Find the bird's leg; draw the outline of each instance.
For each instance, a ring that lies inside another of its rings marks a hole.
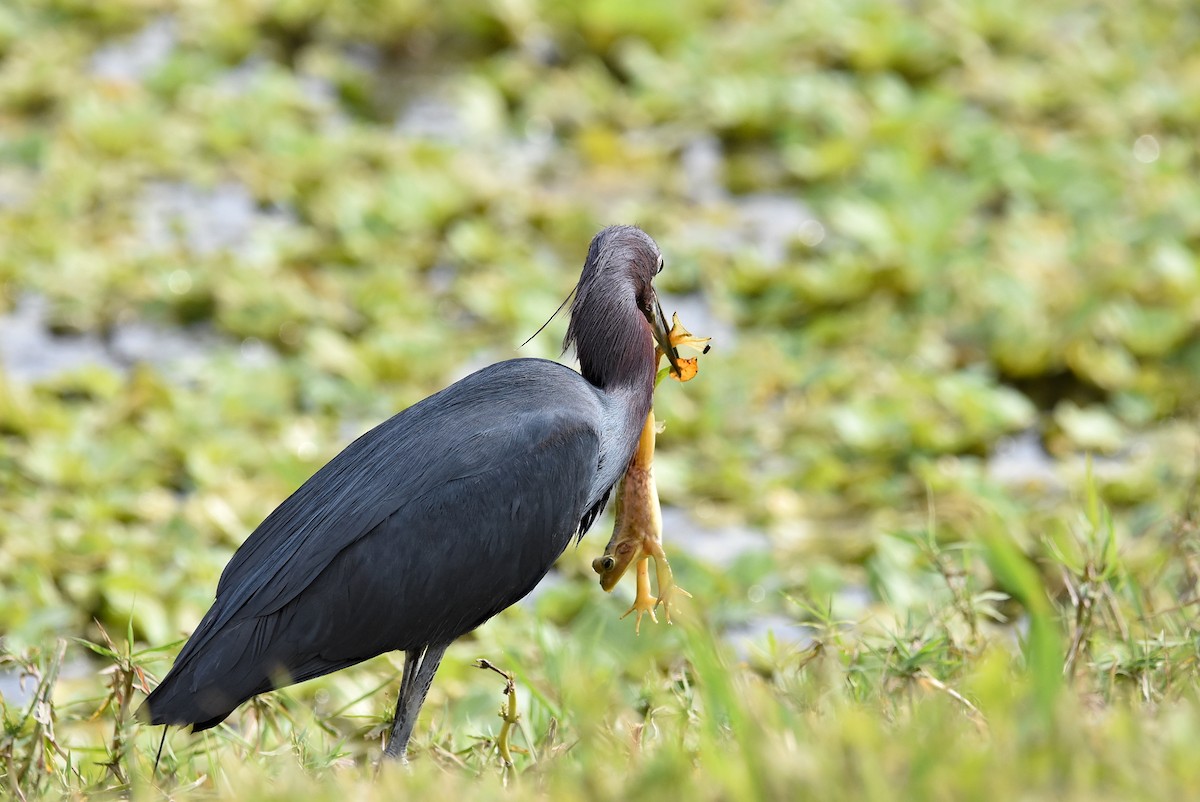
[[[405,652],[405,662],[397,701],[397,705],[394,717],[394,722],[399,720],[403,712],[403,704],[409,693],[409,689],[417,672],[424,649],[413,649]]]
[[[410,650],[405,652],[405,666],[391,735],[384,753],[385,757],[407,762],[407,746],[419,712],[447,647],[443,645],[430,645],[423,650]]]
[[[401,762],[407,762],[406,751],[407,741],[411,734],[412,724],[404,725],[407,714],[407,701],[425,649],[412,649],[405,651],[405,662],[394,716],[392,730],[384,753],[387,758],[399,758]]]

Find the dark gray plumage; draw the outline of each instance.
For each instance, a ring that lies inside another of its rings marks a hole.
[[[447,645],[529,593],[577,533],[585,533],[628,464],[650,406],[655,372],[654,337],[674,361],[651,281],[663,264],[656,244],[639,228],[609,227],[594,237],[576,291],[567,338],[579,356],[582,375],[556,363],[537,359],[514,359],[481,370],[394,416],[349,445],[271,513],[240,547],[222,574],[213,604],[142,711],[154,724],[192,724],[195,731],[215,726],[248,698],[282,685],[317,677],[395,649],[407,654],[388,755],[403,757],[416,716]]]

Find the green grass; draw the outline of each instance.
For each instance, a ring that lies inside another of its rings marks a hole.
[[[398,665],[388,659],[245,706],[227,725],[201,736],[171,732],[157,776],[151,771],[160,732],[128,720],[147,672],[164,668],[164,655],[97,644],[106,672],[70,680],[55,678],[65,653],[80,646],[64,642],[26,658],[38,689],[29,711],[7,707],[0,755],[26,795],[109,788],[179,793],[190,789],[238,798],[384,796],[400,792],[514,798],[643,798],[679,794],[703,798],[939,798],[1132,799],[1186,796],[1197,777],[1192,751],[1200,719],[1196,702],[1197,650],[1192,611],[1186,604],[1156,608],[1155,575],[1140,573],[1110,528],[1106,510],[1083,503],[1093,513],[1055,550],[1065,590],[1057,593],[1037,567],[1013,547],[999,521],[981,522],[981,543],[940,546],[931,531],[898,538],[893,546],[912,555],[907,577],[927,590],[930,607],[900,617],[884,607],[856,621],[831,617],[826,601],[788,597],[782,602],[814,632],[812,644],[799,647],[767,640],[740,661],[713,634],[724,599],[707,595],[670,628],[648,626],[637,639],[609,601],[592,604],[563,629],[547,623],[579,590],[552,591],[530,612],[509,613],[452,648],[417,729],[412,770],[374,769]],[[522,715],[515,768],[505,773],[494,750],[503,682],[469,667],[478,655],[516,672]],[[1022,616],[1020,626],[1005,626],[1009,614]],[[1180,520],[1176,537],[1196,522]]]
[[[90,364],[34,380],[0,366],[0,671],[27,673],[31,696],[1,697],[0,788],[26,800],[92,794],[239,798],[390,798],[402,793],[478,798],[1185,799],[1196,785],[1200,450],[1200,188],[1193,132],[1200,129],[1200,13],[1183,1],[1119,7],[1071,2],[632,2],[427,4],[394,0],[222,4],[165,0],[20,0],[0,6],[0,314],[42,301],[58,348],[81,339],[114,353],[133,324],[204,345],[184,363]],[[170,732],[157,775],[151,770],[161,734],[131,716],[209,604],[221,567],[257,522],[355,434],[479,365],[518,355],[556,357],[562,321],[518,351],[567,292],[594,231],[611,222],[638,222],[665,250],[664,298],[704,299],[719,334],[696,382],[660,390],[657,471],[662,498],[718,532],[753,526],[768,547],[715,566],[688,554],[680,533],[664,533],[680,584],[694,594],[671,628],[618,621],[632,589],[602,595],[589,566],[604,544],[606,521],[558,564],[559,583],[451,647],[417,728],[411,772],[374,768],[398,683],[393,656],[259,700],[207,735]],[[470,666],[480,656],[515,673],[523,718],[515,769],[503,773],[493,750],[503,682]],[[1004,438],[1026,431],[1047,454],[1025,477],[995,470]],[[171,42],[134,72],[113,65],[112,46],[142,42],[148,25]],[[454,120],[442,138],[414,135],[408,109],[432,101]],[[244,213],[216,234],[173,211],[177,203],[217,219],[232,206]],[[767,620],[778,634],[740,635]]]

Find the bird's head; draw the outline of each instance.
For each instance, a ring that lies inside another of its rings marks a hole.
[[[679,356],[668,336],[669,328],[652,282],[663,268],[663,257],[657,245],[649,235],[634,226],[609,226],[592,239],[571,308],[571,316],[564,347],[574,344],[586,377],[610,377],[619,366],[600,362],[606,352],[598,349],[594,356],[586,345],[598,337],[623,337],[630,334],[620,328],[626,310],[632,307],[644,318],[646,326],[674,369],[678,372]]]

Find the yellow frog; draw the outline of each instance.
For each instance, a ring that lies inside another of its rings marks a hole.
[[[670,606],[675,592],[691,596],[675,584],[670,566],[662,546],[661,513],[652,464],[658,427],[652,408],[644,424],[637,448],[622,479],[617,487],[614,530],[602,556],[593,561],[592,567],[600,577],[601,588],[608,593],[615,586],[632,562],[636,562],[637,591],[633,605],[621,618],[636,612],[635,631],[640,633],[640,621],[647,612],[657,624],[655,610],[661,603],[667,623],[671,623]],[[672,346],[686,345],[706,353],[709,338],[695,338],[681,325],[676,313],[669,336]],[[679,372],[670,367],[659,373],[659,381],[667,372],[680,382],[691,380],[697,373],[697,357],[679,361]],[[651,594],[648,561],[652,557],[655,562],[656,576],[659,593],[656,598]]]

